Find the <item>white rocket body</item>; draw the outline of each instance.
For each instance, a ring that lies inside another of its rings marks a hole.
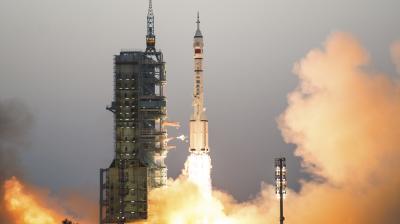
[[[208,121],[205,114],[204,99],[203,76],[203,46],[204,48],[203,38],[199,26],[200,22],[198,17],[197,25],[197,29],[194,38],[193,49],[194,47],[194,66],[195,76],[194,81],[193,104],[193,113],[191,117],[190,124],[190,146],[189,151],[195,153],[209,153],[208,132]]]

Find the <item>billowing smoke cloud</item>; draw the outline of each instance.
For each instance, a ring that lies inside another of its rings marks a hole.
[[[27,149],[27,137],[32,121],[32,117],[27,108],[24,104],[16,100],[0,100],[0,186],[0,195],[3,195],[4,191],[3,186],[4,181],[14,175],[22,176],[22,174],[19,162],[18,155],[21,151]],[[0,202],[0,223],[11,223],[7,221],[3,203]]]
[[[295,223],[323,223],[327,224],[348,223],[372,224],[379,223],[400,223],[398,213],[400,206],[400,176],[398,175],[400,154],[400,87],[399,79],[393,80],[388,75],[370,72],[371,64],[367,53],[355,38],[346,33],[335,33],[329,37],[323,49],[314,49],[295,66],[294,70],[301,82],[296,90],[289,95],[289,106],[281,118],[281,129],[286,141],[297,145],[296,155],[303,159],[303,165],[309,172],[323,181],[305,182],[299,194],[291,196],[288,202],[288,221]],[[395,48],[391,52],[398,52]]]
[[[26,149],[26,138],[32,122],[32,117],[24,104],[18,101],[14,100],[0,100],[0,181],[4,181],[5,178],[8,178],[13,175],[20,175],[20,167],[18,161],[18,156],[19,151]]]
[[[373,72],[368,54],[354,37],[345,33],[334,33],[327,40],[322,49],[314,49],[295,65],[294,72],[299,77],[299,86],[288,96],[289,106],[279,119],[279,125],[286,142],[297,145],[295,154],[302,159],[304,169],[313,176],[312,180],[302,180],[302,186],[299,192],[289,191],[285,207],[285,211],[287,223],[307,224],[312,223],[334,224],[343,223],[353,224],[400,223],[398,214],[400,206],[400,162],[400,79],[393,80],[387,75]],[[275,198],[273,186],[265,185],[257,198],[249,202],[237,203],[229,194],[214,191],[212,202],[207,202],[199,196],[201,189],[196,189],[180,177],[170,187],[153,191],[150,196],[150,223],[176,224],[178,223],[195,224],[206,217],[211,224],[253,224],[278,223],[278,203]],[[397,54],[397,44],[392,50],[394,59]]]

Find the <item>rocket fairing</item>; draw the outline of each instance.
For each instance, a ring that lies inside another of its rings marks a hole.
[[[209,153],[208,134],[208,121],[205,114],[204,101],[203,78],[203,49],[204,45],[203,38],[202,34],[200,30],[200,24],[199,13],[197,19],[197,29],[194,38],[193,46],[194,50],[194,68],[195,76],[194,81],[193,104],[193,113],[191,117],[190,124],[190,146],[189,151],[193,153]]]

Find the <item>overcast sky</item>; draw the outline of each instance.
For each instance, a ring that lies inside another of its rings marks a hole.
[[[261,182],[273,183],[273,157],[288,156],[290,187],[297,188],[297,181],[306,175],[301,174],[299,162],[293,155],[294,146],[284,144],[275,120],[286,108],[286,96],[298,83],[292,72],[293,64],[304,56],[311,48],[318,47],[332,31],[344,31],[353,33],[368,49],[378,69],[394,75],[394,66],[390,64],[389,45],[400,38],[400,0],[246,0],[154,0],[157,42],[157,47],[162,49],[167,63],[167,80],[168,112],[170,120],[182,122],[181,130],[170,129],[170,137],[188,133],[188,120],[190,116],[193,73],[192,41],[195,30],[196,11],[200,11],[201,27],[205,40],[205,100],[209,122],[211,151],[213,167],[213,185],[231,193],[240,200],[253,196],[259,191]],[[126,48],[144,49],[145,43],[147,0],[0,0],[0,99],[16,98],[26,103],[34,118],[30,141],[31,149],[22,155],[28,181],[55,191],[70,188],[89,193],[93,199],[97,197],[99,169],[108,167],[113,157],[113,116],[104,108],[111,102],[113,95],[113,55]],[[169,177],[176,177],[181,171],[188,152],[188,144],[173,141],[177,148],[169,153],[167,162]]]

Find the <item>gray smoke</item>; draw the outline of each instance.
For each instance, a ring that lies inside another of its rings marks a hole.
[[[21,177],[23,175],[20,164],[19,157],[19,153],[27,149],[27,136],[32,123],[32,116],[25,105],[21,102],[17,100],[0,100],[0,185],[1,183],[0,190],[1,199],[0,206],[0,223],[12,223],[7,220],[3,203],[3,185],[5,180],[13,176]]]

